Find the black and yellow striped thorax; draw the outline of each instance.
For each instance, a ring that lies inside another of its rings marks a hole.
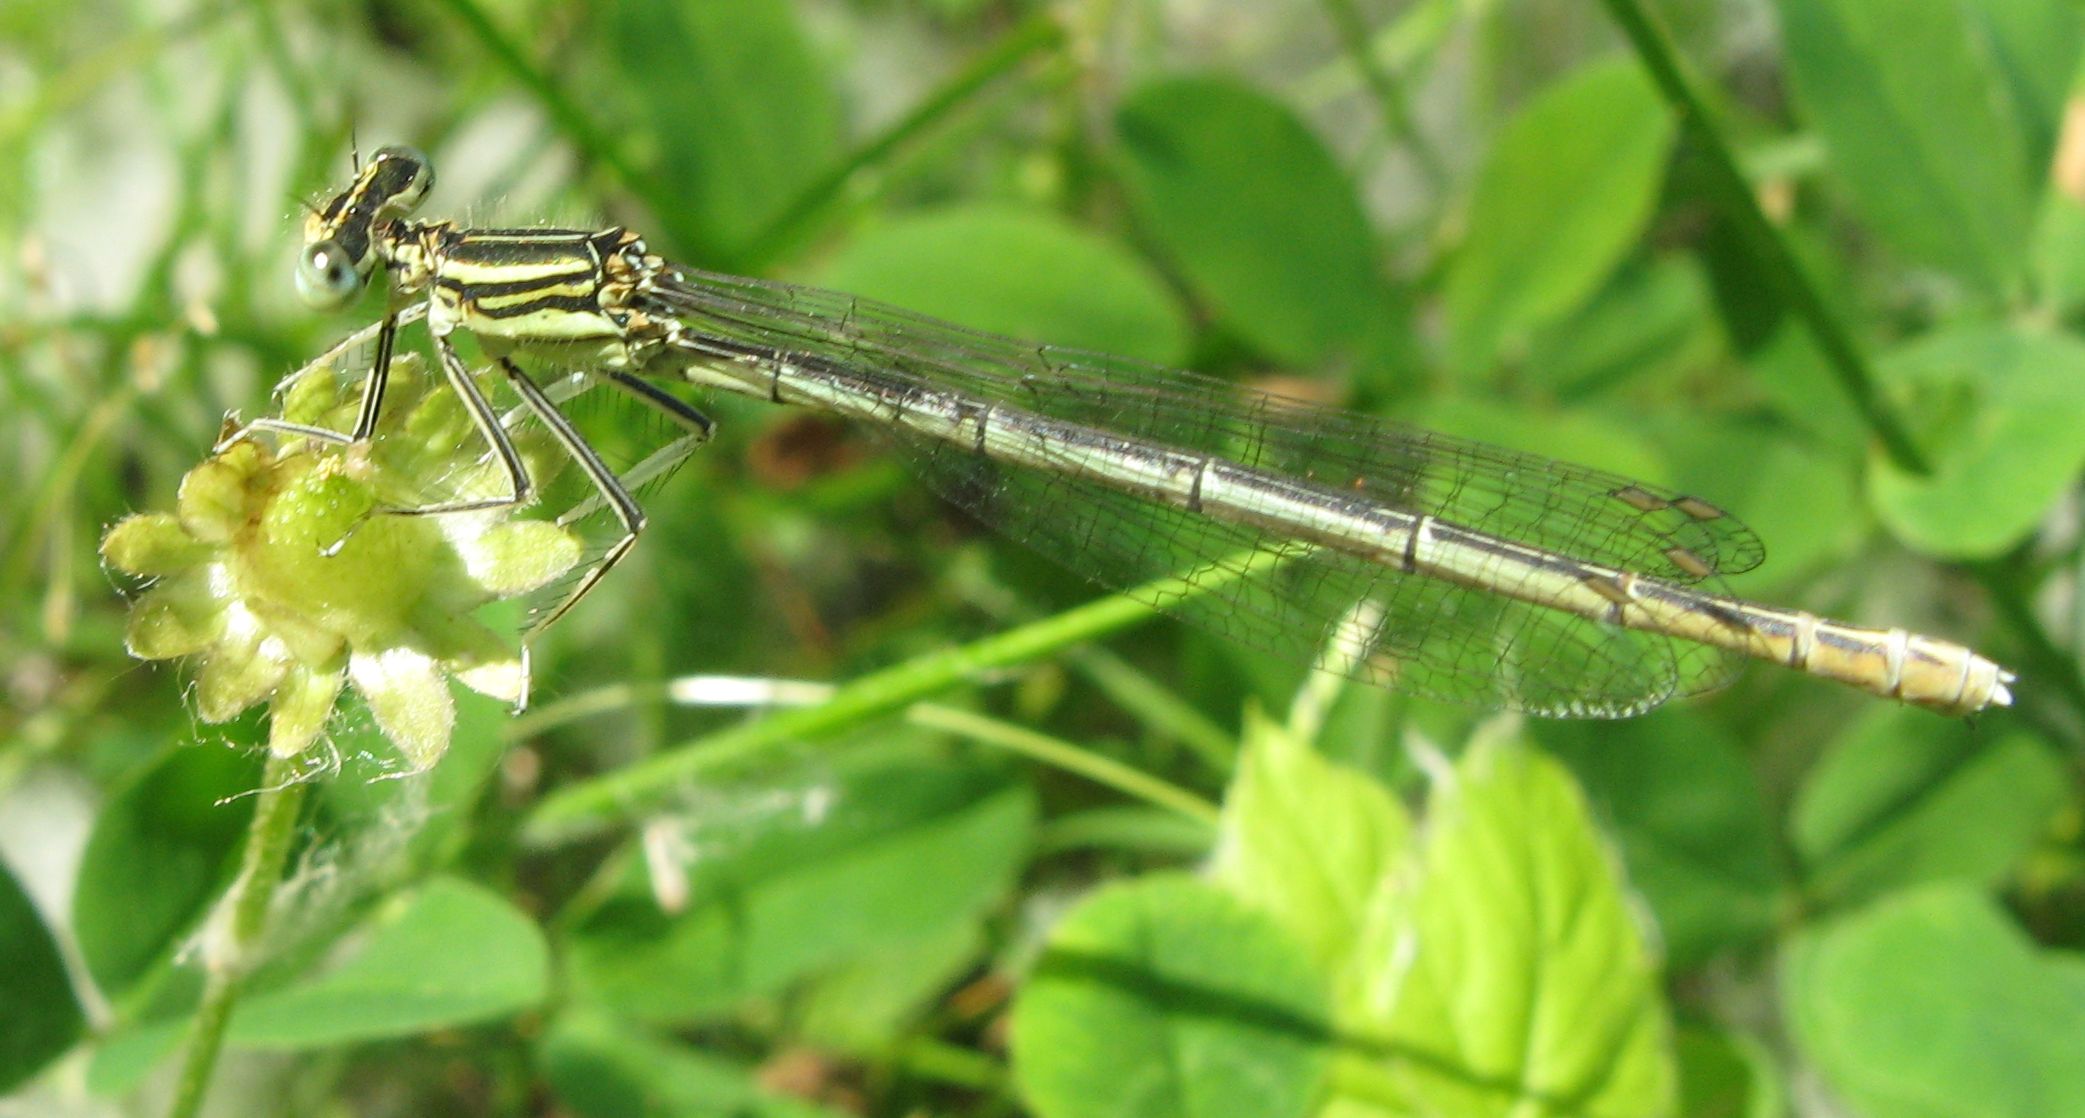
[[[557,229],[462,230],[452,226],[425,227],[425,255],[439,318],[482,337],[503,338],[526,344],[569,342],[623,337],[629,316],[621,309],[631,284],[645,268],[643,241],[618,226],[595,232]]]

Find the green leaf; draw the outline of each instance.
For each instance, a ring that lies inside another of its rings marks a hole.
[[[1028,849],[1035,807],[1030,789],[978,764],[938,761],[914,751],[881,750],[851,757],[818,785],[794,795],[768,787],[715,793],[684,821],[678,844],[695,855],[685,867],[686,910],[664,913],[646,881],[633,871],[616,894],[576,926],[567,957],[576,995],[645,1021],[684,1022],[714,1015],[750,996],[771,993],[808,974],[943,932],[951,923],[975,916],[1009,889]]]
[[[1448,396],[1433,398],[1411,418],[1417,425],[1443,433],[1602,469],[1653,484],[1670,484],[1672,468],[1642,435],[1641,428],[1595,410],[1543,411],[1521,407],[1495,398]]]
[[[2040,189],[2041,171],[2030,149],[2047,127],[2047,121],[2025,122],[2014,111],[2013,96],[2047,79],[2013,82],[1999,62],[1989,24],[1958,0],[1902,0],[1884,5],[1859,0],[1778,0],[1789,70],[1803,117],[1824,137],[1834,170],[1873,231],[1909,257],[1948,270],[1988,294],[2003,295],[2015,285]]]
[[[1570,765],[1603,820],[1618,839],[1633,883],[1641,889],[1657,918],[1673,967],[1684,968],[1724,949],[1760,942],[1771,931],[1781,888],[1775,834],[1762,791],[1738,741],[1721,725],[1690,711],[1667,710],[1642,719],[1613,722],[1543,722],[1534,728],[1540,743]]]
[[[377,829],[408,844],[394,854],[400,864],[438,864],[481,823],[470,810],[508,752],[512,710],[510,704],[458,687],[451,688],[458,717],[450,746],[424,780],[331,780],[316,789],[331,823],[360,830]],[[328,736],[332,746],[343,756],[388,756],[394,751],[372,719],[350,717]],[[411,818],[418,825],[401,834],[396,821]]]
[[[2026,537],[2073,483],[2085,461],[2085,346],[2066,336],[2001,326],[1971,326],[1936,332],[1889,356],[1880,368],[1886,384],[1911,400],[1923,428],[1921,441],[1933,458],[1933,473],[1922,478],[1896,469],[1878,449],[1871,457],[1870,492],[1885,523],[1910,546],[1937,557],[1959,559],[1995,558]]]
[[[1856,901],[1919,883],[1953,880],[1973,884],[1996,883],[2020,861],[2068,798],[2065,767],[2029,736],[2011,733],[1995,740],[1965,725],[1900,708],[1879,707],[1839,741],[1812,771],[1798,794],[1791,821],[1791,841],[1805,865],[1809,891],[1834,901]]]
[[[1808,1060],[1852,1109],[1871,1118],[1934,1118],[1951,1114],[1979,1118],[2072,1118],[2085,1114],[2085,1062],[2078,1059],[2078,1038],[2085,1035],[2085,958],[2038,948],[1995,905],[1967,888],[1936,887],[1888,900],[1846,920],[1805,934],[1790,947],[1782,973],[1782,995],[1791,1030]]]
[[[1656,959],[1639,925],[1616,858],[1598,834],[1582,794],[1561,764],[1508,740],[1475,742],[1430,799],[1417,877],[1395,897],[1372,935],[1375,969],[1349,993],[1342,1021],[1365,1033],[1382,1051],[1372,1077],[1419,1113],[1480,1117],[1529,1113],[1569,1098],[1576,1112],[1612,1116],[1672,1114],[1676,1105],[1677,1077]]]
[[[1640,235],[1653,210],[1675,128],[1669,114],[1635,63],[1620,62],[1586,67],[1533,99],[1501,134],[1478,175],[1465,224],[1469,234],[1449,264],[1444,297],[1451,358],[1456,369],[1475,372],[1491,363],[1505,345],[1573,310],[1596,289]]]
[[[1638,266],[1625,265],[1576,313],[1535,332],[1526,364],[1529,379],[1570,400],[1664,374],[1678,374],[1698,368],[1704,356],[1714,353],[1715,340],[1707,284],[1698,261],[1682,257],[1662,257]]]
[[[1766,1046],[1744,1033],[1716,1031],[1697,1026],[1680,1028],[1675,1042],[1681,1070],[1682,1095],[1678,1113],[1689,1118],[1782,1118],[1791,1112],[1782,1073]]]
[[[2054,154],[2080,51],[2085,22],[2077,6],[2067,0],[1978,0],[1963,9],[1986,37],[2006,95],[2006,107],[2021,129],[2027,169],[2031,175],[2040,175]]]
[[[0,1036],[0,1093],[29,1079],[72,1046],[84,1032],[85,1015],[72,990],[57,943],[18,880],[4,863],[0,863],[0,956],[7,961],[0,969]]]
[[[1837,447],[1856,448],[1864,446],[1870,435],[1866,423],[1843,390],[1809,330],[1791,317],[1783,319],[1746,358],[1754,380],[1779,416],[1795,429],[1805,433],[1820,450]]]
[[[2085,305],[2085,204],[2063,192],[2053,192],[2043,209],[2032,248],[2036,291],[2051,313],[2060,318],[2074,317]]]
[[[1103,888],[1065,917],[1014,1004],[1012,1028],[1012,1065],[1023,1098],[1041,1118],[1301,1118],[1316,1095],[1327,1063],[1326,978],[1311,967],[1302,949],[1270,920],[1210,885],[1183,876],[1160,876]]]
[[[741,248],[833,162],[840,149],[839,109],[825,73],[797,25],[793,6],[778,0],[631,0],[612,6],[615,65],[646,77],[630,84],[659,147],[660,174],[686,203],[686,208],[656,215],[687,250],[707,257]]]
[[[986,944],[978,920],[953,921],[940,931],[884,950],[869,952],[812,982],[794,1002],[797,1035],[814,1046],[869,1052],[896,1041],[906,1023],[976,966]]]
[[[366,936],[343,961],[318,977],[248,998],[235,1010],[227,1037],[231,1043],[254,1048],[287,1049],[315,1048],[407,1036],[509,1016],[539,1006],[549,993],[549,952],[535,924],[506,900],[476,885],[456,879],[438,879],[388,905],[361,931]]]
[[[565,1109],[584,1118],[817,1118],[839,1113],[769,1092],[759,1085],[755,1068],[622,1024],[600,1014],[565,1013],[536,1047],[537,1064]]]
[[[175,1053],[186,1036],[189,1020],[185,1018],[119,1025],[98,1038],[94,1043],[86,1077],[87,1085],[98,1095],[115,1095],[133,1092],[157,1069]]]
[[[1108,805],[1056,815],[1039,827],[1035,845],[1038,857],[1083,849],[1158,857],[1175,861],[1192,861],[1207,854],[1215,841],[1215,827],[1203,820],[1184,816],[1175,811],[1137,804]]]
[[[1396,312],[1378,270],[1371,231],[1352,185],[1323,145],[1290,110],[1251,88],[1215,76],[1154,81],[1131,92],[1117,113],[1121,173],[1140,228],[1148,233],[1224,326],[1280,361],[1307,367],[1352,351],[1375,319]]]
[[[1164,285],[1142,262],[1108,240],[1046,212],[999,206],[972,206],[907,217],[852,239],[822,276],[824,284],[1011,337],[1108,352],[1174,366],[1183,362],[1189,335],[1184,315]]]
[[[120,1000],[155,964],[170,957],[229,881],[231,861],[253,811],[250,793],[261,779],[258,758],[214,743],[171,747],[108,801],[96,819],[81,864],[72,903],[73,926],[87,967],[104,993]]]
[[[1696,242],[1696,257],[1702,262],[1714,296],[1718,325],[1749,372],[1744,383],[1762,392],[1784,422],[1812,437],[1818,449],[1863,446],[1869,432],[1811,331],[1789,305],[1785,291],[1788,279],[1762,250],[1752,229],[1720,210],[1721,189],[1706,181],[1700,159],[1682,158],[1676,161],[1673,205],[1701,213],[1707,219]],[[1821,298],[1845,322],[1859,322],[1869,308],[1850,299],[1866,283],[1846,271],[1851,262],[1835,254],[1838,247],[1804,224],[1783,225],[1778,233]],[[1793,159],[1781,179],[1800,173],[1822,156]],[[1783,143],[1784,148],[1821,150],[1821,145],[1797,139]]]
[[[1402,805],[1379,783],[1362,772],[1324,760],[1310,745],[1257,715],[1248,724],[1245,747],[1226,797],[1212,878],[1242,900],[1268,913],[1309,949],[1321,969],[1334,974],[1350,959],[1370,904],[1410,843],[1411,823]]]

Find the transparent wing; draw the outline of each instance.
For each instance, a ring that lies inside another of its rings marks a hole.
[[[915,469],[932,487],[1004,534],[1091,578],[1124,589],[1211,563],[1237,565],[1252,551],[1273,551],[1287,558],[1276,570],[1190,597],[1149,599],[1149,604],[1197,626],[1298,663],[1314,663],[1328,650],[1353,678],[1419,695],[1477,706],[1519,709],[1543,715],[1621,717],[1641,713],[1675,696],[1711,689],[1727,681],[1739,658],[1723,650],[1616,627],[1433,579],[1412,576],[1361,558],[1135,498],[1097,483],[991,463],[944,443],[902,436],[896,440]],[[1343,623],[1363,603],[1381,620],[1358,633]]]
[[[1764,551],[1750,529],[1707,502],[1606,473],[1232,386],[1219,380],[1106,355],[1037,345],[976,332],[844,294],[692,271],[653,294],[657,307],[727,351],[796,365],[870,371],[886,382],[955,394],[1313,481],[1383,504],[1594,563],[1677,582],[1720,584],[1720,575],[1755,567]],[[1369,649],[1350,649],[1358,678],[1458,701],[1559,714],[1622,715],[1725,681],[1736,658],[1718,650],[1596,623],[1319,548],[1273,577],[1182,603],[1151,603],[1251,645],[1308,662],[1358,602],[1373,602],[1384,612]],[[1122,588],[1245,549],[1300,546],[1255,529],[1144,502],[1095,483],[1005,466],[960,447],[890,431],[929,484],[991,525],[1089,577]]]
[[[791,285],[692,271],[656,296],[697,331],[748,345],[915,381],[929,390],[958,392],[1146,440],[1220,456],[1257,468],[1318,479],[1396,507],[1595,562],[1674,581],[1693,582],[1706,573],[1732,575],[1758,566],[1765,551],[1752,530],[1708,502],[1592,469],[1236,386],[1204,376],[1099,353],[1038,345],[967,329],[853,296]]]

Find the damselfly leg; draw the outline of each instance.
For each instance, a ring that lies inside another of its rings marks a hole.
[[[559,604],[532,622],[523,636],[526,641],[564,616],[631,550],[647,524],[645,513],[624,483],[544,392],[508,357],[500,357],[497,362],[517,394],[552,435],[565,455],[580,468],[620,525],[623,533],[581,576]],[[661,451],[653,471],[669,471],[711,435],[712,425],[706,417],[667,394],[653,390],[628,392],[636,399],[663,412],[688,431]],[[579,519],[592,510],[581,504],[560,517],[560,522]],[[609,376],[607,382],[629,391],[631,385]],[[526,478],[527,468],[516,456],[516,464]],[[494,429],[502,429],[495,419]]]

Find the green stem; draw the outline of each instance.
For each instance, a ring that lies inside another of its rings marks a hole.
[[[1638,0],[1604,0],[1611,14],[1630,40],[1647,71],[1699,144],[1719,206],[1758,255],[1764,271],[1778,283],[1781,295],[1815,340],[1843,389],[1898,469],[1919,476],[1930,474],[1931,466],[1898,418],[1882,401],[1871,364],[1850,331],[1837,320],[1806,268],[1782,234],[1765,215],[1754,192],[1670,42]]]
[[[904,1039],[892,1048],[885,1059],[910,1075],[938,1083],[978,1092],[1001,1093],[1007,1089],[1007,1072],[1004,1064],[988,1055],[968,1047],[922,1036]]]
[[[1072,654],[1066,661],[1116,705],[1157,733],[1170,736],[1192,752],[1208,771],[1220,777],[1229,775],[1234,766],[1238,747],[1234,735],[1182,697],[1115,654],[1100,648],[1088,648]]]
[[[1421,134],[1399,83],[1376,59],[1367,23],[1352,0],[1321,0],[1349,59],[1373,94],[1387,129],[1410,153],[1423,181],[1430,189],[1438,191],[1446,181],[1446,172],[1439,158]]]
[[[738,267],[756,271],[782,253],[793,239],[802,236],[802,227],[833,200],[857,175],[889,159],[900,148],[932,126],[1000,76],[1012,70],[1032,54],[1060,43],[1064,35],[1055,15],[1046,10],[1036,14],[1002,38],[875,139],[858,149],[809,184],[735,254]]]
[[[1241,579],[1266,574],[1285,560],[1275,552],[1248,552],[1181,577],[1169,577],[967,645],[932,653],[864,677],[842,687],[824,705],[783,711],[760,721],[740,725],[567,788],[546,798],[531,814],[521,830],[524,841],[543,846],[571,840],[658,809],[691,780],[743,762],[768,750],[825,736],[901,708],[988,672],[1035,660],[1056,651],[1134,625],[1154,616],[1148,601],[1178,602],[1215,591]]]
[[[1213,824],[1219,821],[1220,810],[1207,800],[1125,764],[1054,738],[1007,722],[968,711],[931,704],[919,704],[910,709],[906,719],[914,724],[958,734],[977,742],[1006,750],[1076,775],[1198,822]]]
[[[644,705],[668,701],[671,683],[665,681],[652,682],[620,682],[564,696],[551,702],[536,705],[508,720],[504,735],[509,742],[522,742],[566,724],[601,714],[631,710]]]
[[[1832,312],[1809,273],[1776,227],[1768,220],[1670,44],[1638,0],[1604,0],[1657,84],[1682,116],[1700,145],[1722,208],[1758,252],[1767,274],[1779,281],[1784,298],[1808,330],[1844,389],[1897,468],[1920,477],[1931,474],[1931,465],[1893,413],[1882,403],[1870,363],[1853,337]],[[1977,568],[1978,577],[2042,674],[2053,680],[2071,706],[2085,714],[2085,686],[2075,662],[2051,639],[2006,572],[1986,566]]]
[[[2075,712],[2085,716],[2085,678],[2076,659],[2056,644],[2035,616],[2031,604],[2020,590],[2019,564],[2015,559],[1972,564],[1970,569],[1999,613],[2023,644],[2022,653],[2031,675],[2038,681],[2054,685]]]
[[[208,950],[206,983],[169,1113],[170,1118],[190,1118],[199,1112],[223,1043],[226,1028],[247,974],[253,969],[255,948],[266,928],[271,905],[286,865],[305,792],[294,758],[271,756],[265,768],[239,872],[228,893],[223,926]]]
[[[973,712],[929,704],[916,704],[906,713],[909,722],[958,734],[985,745],[1005,749],[1202,822],[1215,822],[1218,810],[1203,798],[1130,767],[1051,737]],[[585,692],[519,717],[509,723],[508,738],[521,741],[568,721],[646,704],[677,702],[683,679],[665,683],[613,685]],[[769,701],[784,708],[822,704],[831,701],[835,690],[827,685],[784,682]]]
[[[18,523],[9,530],[15,545],[0,557],[0,587],[7,588],[6,599],[15,600],[14,583],[27,578],[36,552],[44,547],[48,532],[65,530],[65,519],[55,511],[62,507],[71,507],[86,468],[112,429],[128,412],[137,394],[129,384],[100,397],[87,416],[72,429],[67,442]]]
[[[473,0],[441,0],[442,4],[460,21],[493,59],[505,68],[538,102],[563,134],[570,138],[585,161],[605,166],[623,187],[639,194],[657,213],[672,213],[678,203],[660,194],[651,177],[642,174],[624,156],[618,144],[603,132],[559,84],[534,64],[500,30]]]
[[[532,709],[510,720],[504,735],[511,741],[523,741],[568,723],[606,713],[654,707],[662,705],[790,708],[815,706],[830,701],[836,689],[830,684],[771,678],[706,675],[691,675],[656,681],[618,683],[587,690]]]

